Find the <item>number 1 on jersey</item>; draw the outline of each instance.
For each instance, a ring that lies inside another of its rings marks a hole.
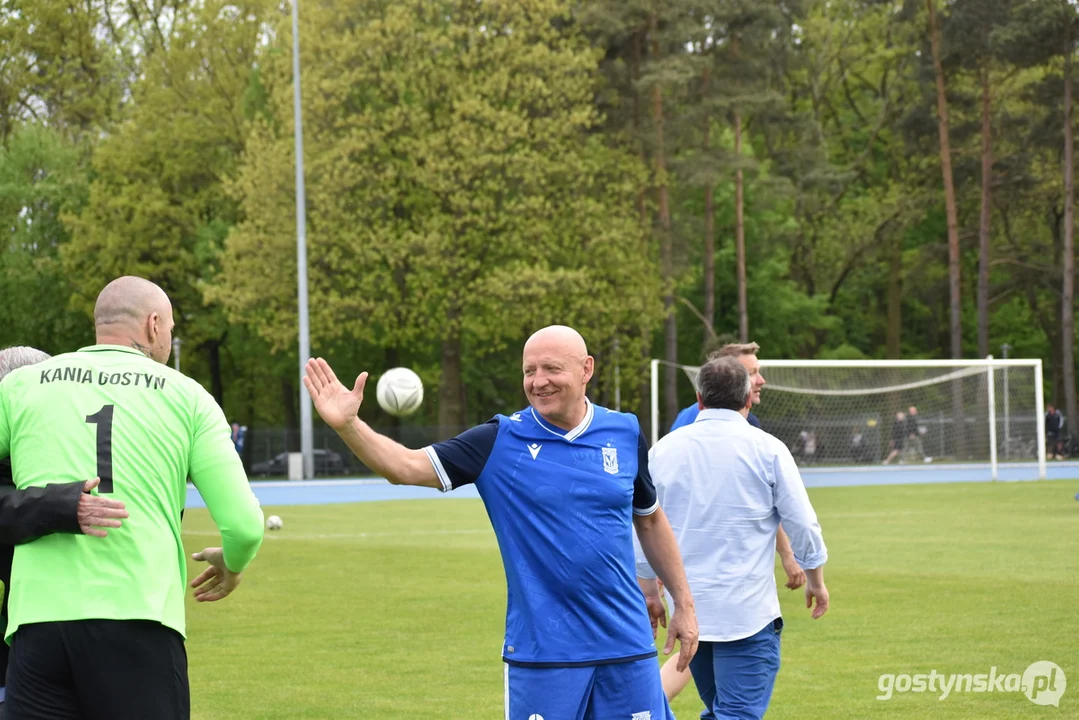
[[[113,493],[112,462],[112,451],[111,447],[114,406],[107,403],[97,413],[86,416],[86,423],[96,424],[97,476],[101,479],[98,488],[99,493]]]

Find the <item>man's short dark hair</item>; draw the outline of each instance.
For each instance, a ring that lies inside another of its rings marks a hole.
[[[714,358],[701,367],[697,380],[698,387],[702,402],[706,409],[726,409],[740,411],[747,406],[751,388],[749,374],[740,361],[734,355]]]

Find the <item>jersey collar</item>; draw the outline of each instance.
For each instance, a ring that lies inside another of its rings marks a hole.
[[[133,348],[124,346],[107,344],[101,344],[80,348],[78,352],[103,352],[110,351],[123,352],[136,355],[143,357],[147,357],[142,352]]]
[[[566,431],[551,424],[544,420],[540,414],[535,411],[534,407],[529,407],[535,421],[541,428],[559,437],[571,442],[585,432],[588,428],[594,416],[594,405],[585,397],[586,411],[584,418],[573,430]]]

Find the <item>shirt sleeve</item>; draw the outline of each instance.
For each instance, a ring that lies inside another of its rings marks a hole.
[[[790,451],[778,441],[773,445],[777,452],[774,464],[775,480],[774,501],[783,529],[787,533],[796,560],[803,569],[812,569],[822,566],[827,562],[828,556],[821,529],[796,464]]]
[[[39,537],[57,532],[70,533],[80,533],[81,529],[78,520],[78,506],[82,491],[83,482],[56,484],[17,490],[12,481],[9,461],[0,461],[0,543],[10,545],[29,542]]]
[[[251,490],[241,461],[231,441],[231,430],[220,408],[209,394],[199,388],[199,394],[189,468],[190,478],[202,497],[222,538],[222,547],[226,565],[233,572],[242,572],[254,558],[262,542],[264,533],[264,518],[257,499]]]
[[[444,492],[475,482],[482,472],[492,452],[497,435],[499,426],[497,418],[493,418],[488,422],[470,429],[449,440],[433,444],[424,448],[442,484],[442,488]]]
[[[633,514],[640,516],[652,515],[659,507],[656,491],[649,468],[649,462],[648,443],[642,431],[638,436],[638,472],[634,482],[633,507]]]

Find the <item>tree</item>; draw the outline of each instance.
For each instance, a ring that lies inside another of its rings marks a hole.
[[[960,251],[958,229],[958,222],[949,133],[948,102],[946,93],[939,28],[935,5],[938,0],[926,0],[929,20],[929,33],[936,81],[938,126],[939,130],[941,168],[943,180],[947,221],[948,249],[951,356],[955,358],[962,358],[962,325],[960,271]]]
[[[644,171],[633,156],[609,144],[597,130],[601,121],[594,104],[598,55],[567,19],[569,6],[558,0],[499,1],[488,3],[450,2],[387,6],[373,1],[354,5],[344,18],[334,7],[311,6],[304,15],[306,144],[308,176],[311,327],[316,346],[358,337],[407,357],[435,350],[440,424],[449,430],[467,424],[467,366],[521,340],[539,326],[558,321],[578,325],[592,348],[608,348],[619,337],[623,372],[630,378],[640,373],[638,337],[658,321],[658,285],[650,270],[652,260],[632,205]],[[273,51],[267,55],[264,76],[269,96],[268,119],[256,124],[232,192],[242,206],[243,219],[227,240],[221,275],[212,292],[234,320],[252,323],[273,348],[287,347],[295,336],[295,308],[290,57]]]
[[[0,346],[29,345],[53,354],[72,350],[93,340],[92,327],[81,313],[73,312],[68,305],[72,283],[61,267],[59,250],[70,238],[62,219],[66,213],[77,213],[87,198],[87,180],[78,149],[53,129],[38,125],[20,125],[15,127],[4,146],[0,146],[0,222],[5,230],[0,260],[0,295],[5,299],[0,305]]]
[[[161,36],[153,54],[143,60],[140,77],[131,90],[133,97],[115,131],[97,145],[93,157],[94,175],[86,207],[70,221],[74,237],[63,249],[64,265],[74,285],[76,307],[89,311],[104,282],[122,274],[136,274],[155,281],[170,294],[177,320],[177,335],[183,338],[191,357],[200,350],[207,367],[211,390],[220,404],[225,393],[220,354],[229,330],[220,309],[206,305],[202,286],[215,276],[218,253],[237,213],[236,204],[225,195],[222,183],[235,170],[244,147],[248,108],[245,101],[257,85],[255,55],[270,8],[256,1],[238,5],[217,1],[174,9],[169,34]]]
[[[4,142],[21,123],[44,123],[70,139],[92,142],[94,133],[102,129],[111,117],[121,98],[122,84],[113,50],[99,32],[107,2],[92,0],[85,3],[39,3],[0,0],[0,45],[4,50],[0,57],[0,142]]]

